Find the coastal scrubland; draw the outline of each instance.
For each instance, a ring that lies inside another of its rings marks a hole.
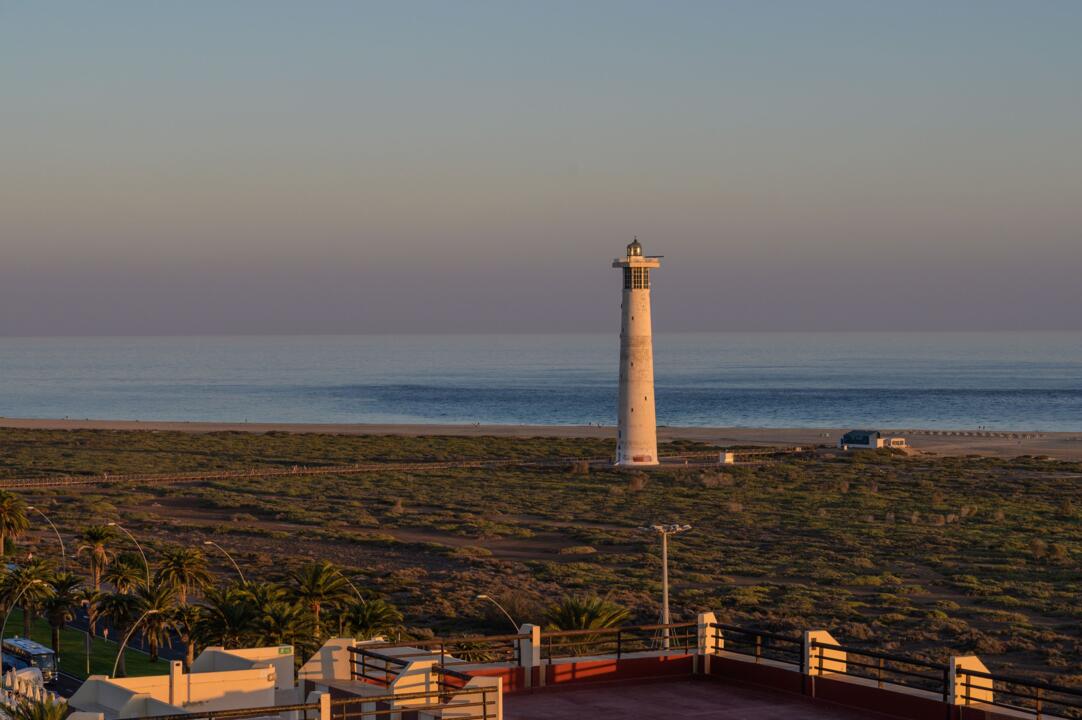
[[[567,593],[597,593],[629,607],[639,623],[658,619],[661,564],[656,539],[637,530],[643,523],[680,522],[694,526],[671,546],[674,616],[680,620],[711,609],[725,622],[787,632],[818,627],[830,629],[839,641],[939,660],[951,653],[976,653],[997,671],[1053,676],[1060,682],[1079,683],[1082,655],[1082,464],[1023,456],[1012,458],[902,456],[883,451],[841,455],[826,453],[727,467],[674,466],[643,474],[584,464],[374,472],[348,475],[293,475],[178,484],[126,483],[20,491],[70,536],[86,525],[116,518],[135,533],[151,553],[168,545],[197,545],[210,537],[232,552],[250,576],[272,578],[313,559],[330,559],[401,608],[411,635],[507,631],[507,621],[474,598],[479,592],[495,596],[521,621],[539,620],[546,604]],[[4,430],[0,432],[0,477],[82,474],[160,473],[217,469],[490,458],[605,457],[613,444],[605,439],[359,436],[355,435]],[[55,555],[50,528],[37,526],[16,552]],[[683,441],[663,446],[662,453],[706,449],[701,443]],[[216,570],[225,576],[233,569],[218,557]]]

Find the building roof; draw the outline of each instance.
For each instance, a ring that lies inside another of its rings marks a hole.
[[[843,443],[866,444],[873,438],[880,438],[882,435],[880,431],[874,430],[851,430],[842,436],[841,440]]]

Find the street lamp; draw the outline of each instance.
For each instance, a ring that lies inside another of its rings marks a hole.
[[[232,555],[216,542],[210,540],[206,540],[202,543],[206,546],[214,546],[228,558],[236,570],[244,586],[248,585],[247,581],[240,567]]]
[[[332,568],[351,588],[353,590],[362,606],[366,606],[367,602],[361,593],[352,581],[339,569],[332,566]]]
[[[89,600],[85,599],[80,601],[80,605],[85,609],[88,615],[88,627],[86,632],[84,635],[84,644],[86,667],[86,674],[88,678],[90,674],[91,639],[90,630],[91,630],[89,621],[90,617],[89,613],[91,604]]]
[[[486,594],[480,594],[476,596],[476,600],[483,600],[491,602],[494,605],[504,614],[512,625],[516,633],[518,632],[520,626],[519,626],[508,612],[500,603],[490,596]]]
[[[18,604],[18,601],[27,590],[32,586],[38,584],[46,584],[45,581],[39,578],[35,578],[25,584],[12,600],[9,608],[0,627],[0,646],[2,646],[4,636],[6,632],[6,626],[11,613]]]
[[[691,526],[675,524],[663,525],[659,524],[647,527],[639,527],[641,531],[654,533],[660,536],[661,540],[662,564],[662,604],[663,646],[666,651],[670,646],[670,623],[668,565],[668,537],[691,530]]]
[[[150,568],[147,558],[141,546],[138,542],[135,536],[117,522],[110,522],[106,524],[111,527],[115,527],[119,529],[123,532],[130,538],[137,548],[143,560],[146,571],[147,581],[147,588],[149,592],[152,585]]]
[[[42,510],[34,506],[27,506],[27,510],[36,511],[52,528],[57,537],[60,546],[62,558],[61,568],[66,570],[66,553],[64,543],[62,537],[54,523],[51,520]]]
[[[125,649],[126,644],[134,632],[146,617],[153,614],[160,614],[162,610],[155,608],[151,608],[142,614],[133,624],[121,641],[115,662],[110,677],[115,679],[118,666],[122,655]]]

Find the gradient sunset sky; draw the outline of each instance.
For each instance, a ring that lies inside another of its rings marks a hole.
[[[981,1],[519,2],[0,2],[0,335],[411,332],[617,331],[620,278],[608,264],[635,235],[665,262],[653,279],[656,330],[837,329],[1080,329],[1082,319],[1082,1]]]

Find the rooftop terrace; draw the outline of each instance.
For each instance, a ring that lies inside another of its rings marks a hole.
[[[548,631],[526,624],[513,634],[391,643],[340,638],[327,641],[294,676],[291,647],[239,650],[209,649],[194,663],[191,674],[181,674],[178,662],[168,678],[92,679],[70,700],[75,713],[68,720],[117,720],[128,718],[235,720],[276,717],[283,720],[362,720],[380,718],[411,720],[646,720],[655,718],[837,720],[890,717],[899,720],[1005,720],[1009,718],[1082,718],[1082,689],[994,674],[975,656],[956,656],[943,663],[841,644],[827,630],[809,630],[800,635],[783,635],[718,623],[712,613],[701,613],[694,622],[572,631]]]
[[[858,720],[869,717],[868,712],[815,703],[807,698],[720,681],[705,682],[686,679],[663,682],[589,686],[557,692],[547,692],[507,696],[504,702],[504,719],[509,720],[652,720],[661,717],[693,718],[707,720],[775,720],[780,717],[789,720]]]

